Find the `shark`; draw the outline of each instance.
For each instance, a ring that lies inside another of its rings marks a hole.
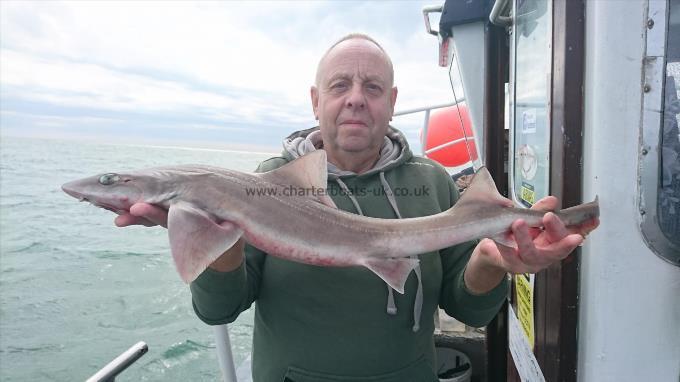
[[[521,218],[531,227],[541,227],[545,212],[516,207],[514,203],[499,193],[487,169],[483,167],[477,171],[469,187],[451,208],[438,214],[414,218],[385,219],[362,216],[338,209],[327,193],[327,160],[325,150],[316,150],[272,171],[263,173],[249,173],[205,165],[184,165],[152,168],[120,173],[105,173],[66,183],[62,187],[63,191],[77,199],[120,214],[126,213],[133,204],[142,202],[156,205],[168,211],[167,229],[172,256],[178,272],[183,281],[190,283],[240,238],[270,255],[298,262],[320,266],[365,266],[400,293],[404,294],[404,285],[410,273],[419,263],[416,255],[437,250],[475,239],[488,237],[506,245],[513,245],[510,233],[511,223]],[[553,212],[568,226],[578,224],[600,216],[597,196],[594,201]],[[290,190],[308,190],[303,193]]]

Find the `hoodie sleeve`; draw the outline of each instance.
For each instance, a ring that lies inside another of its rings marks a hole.
[[[253,247],[246,245],[244,262],[235,270],[228,272],[221,272],[208,268],[190,285],[193,307],[196,314],[201,320],[210,325],[216,325],[234,322],[239,314],[249,308],[257,297],[261,275],[262,266],[265,259],[265,254]]]
[[[230,323],[236,320],[240,313],[248,309],[257,298],[262,277],[262,272],[267,254],[246,243],[243,263],[235,270],[228,272],[221,272],[208,268],[195,280],[189,285],[192,296],[192,302],[195,313],[202,321],[210,325],[216,325]],[[263,162],[257,167],[256,172],[265,172],[277,168],[286,163],[284,158],[276,157]]]
[[[493,290],[481,295],[477,295],[470,292],[465,285],[463,274],[468,261],[478,241],[471,241],[447,248],[440,251],[442,267],[442,281],[439,305],[449,315],[470,326],[479,327],[487,325],[497,313],[507,297],[509,286],[508,281],[504,279]],[[458,200],[459,195],[457,187],[451,178],[447,175],[452,205]]]

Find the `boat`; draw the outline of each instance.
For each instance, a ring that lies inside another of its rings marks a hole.
[[[451,103],[403,111],[396,114],[425,113],[422,135],[424,153],[448,166],[453,177],[482,165],[488,168],[501,192],[526,209],[546,195],[556,195],[564,208],[599,197],[602,225],[564,261],[536,274],[514,275],[511,297],[496,317],[484,330],[439,331],[435,335],[436,345],[462,352],[471,369],[447,380],[498,381],[677,381],[680,377],[680,212],[680,25],[680,0],[575,1],[569,0],[448,0],[443,4],[424,8],[425,32],[436,36],[440,55],[433,58],[433,65],[448,67],[452,82],[461,84]],[[215,328],[222,371],[226,381],[237,381],[236,370],[230,357],[227,326]],[[443,108],[454,121],[437,128],[430,120]],[[467,160],[448,163],[451,157],[437,158],[447,148],[452,155],[469,154]],[[241,382],[248,376],[247,365],[241,365]],[[430,21],[439,16],[438,28]]]

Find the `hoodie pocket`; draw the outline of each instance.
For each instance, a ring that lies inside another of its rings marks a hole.
[[[296,382],[439,382],[431,367],[427,363],[424,356],[409,365],[394,371],[387,373],[370,376],[361,377],[322,373],[293,366],[289,366],[284,378]]]

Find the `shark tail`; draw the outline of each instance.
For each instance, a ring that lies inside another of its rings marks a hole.
[[[364,260],[362,264],[373,272],[399,293],[404,294],[404,289],[406,281],[411,271],[417,267],[419,263],[419,259],[409,258],[374,258]]]

